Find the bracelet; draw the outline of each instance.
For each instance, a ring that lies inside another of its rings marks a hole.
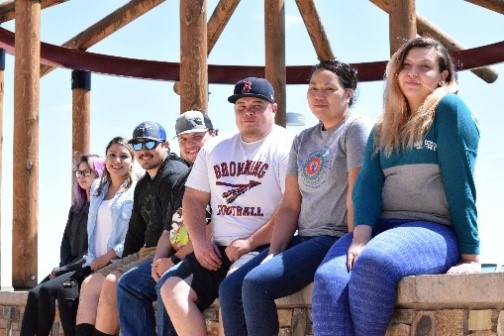
[[[181,259],[177,256],[174,254],[170,257],[170,259],[174,265],[179,264],[177,263],[181,262]]]

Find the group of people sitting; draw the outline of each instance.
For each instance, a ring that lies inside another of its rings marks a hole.
[[[136,127],[130,140],[114,137],[106,147],[104,159],[97,155],[82,155],[75,168],[76,184],[61,247],[60,266],[29,293],[20,335],[49,335],[54,318],[56,298],[65,335],[207,335],[204,311],[219,297],[221,312],[220,335],[278,336],[279,328],[275,299],[295,293],[314,281],[312,300],[314,335],[384,335],[394,312],[397,285],[403,276],[446,273],[455,274],[480,272],[479,243],[475,202],[474,168],[480,134],[473,115],[457,94],[455,65],[447,49],[435,39],[417,38],[406,42],[392,57],[386,69],[383,112],[376,124],[350,110],[356,98],[357,72],[348,64],[335,60],[321,62],[312,69],[307,91],[308,106],[319,122],[294,136],[274,123],[277,106],[271,84],[265,78],[249,77],[237,82],[228,101],[234,105],[237,133],[218,136],[207,114],[197,111],[183,112],[176,121],[175,130],[181,157],[171,153],[165,130],[157,122],[145,122]],[[131,171],[135,158],[146,172],[137,182]],[[152,303],[157,300],[156,315]]]

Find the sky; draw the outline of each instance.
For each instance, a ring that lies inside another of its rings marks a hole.
[[[58,263],[60,243],[70,202],[72,169],[71,142],[71,69],[58,69],[40,79],[40,148],[38,244],[38,280],[42,279]],[[500,194],[504,187],[504,147],[500,141],[501,129],[504,122],[504,62],[494,66],[500,77],[492,84],[487,83],[469,71],[459,72],[459,94],[480,122],[481,137],[476,169],[477,202],[483,262],[501,263],[504,259],[504,224],[498,215],[502,201]],[[179,96],[175,94],[172,82],[137,79],[91,74],[91,152],[103,155],[107,142],[115,136],[130,137],[135,126],[146,120],[154,120],[164,125],[170,139],[174,136],[174,122],[180,110]],[[352,1],[316,0],[315,4],[336,58],[344,62],[355,63],[389,60],[388,15],[369,1],[361,0]],[[179,1],[166,1],[91,48],[92,52],[143,59],[178,62],[180,58],[178,13]],[[465,47],[472,48],[504,40],[504,16],[465,1],[455,0],[415,0],[417,12]],[[247,65],[264,65],[264,1],[242,0],[209,56],[208,64]],[[1,286],[7,288],[11,282],[13,119],[14,58],[8,54],[6,58],[3,128],[3,152],[1,190]],[[41,14],[41,38],[44,42],[60,45],[127,2],[116,0],[72,0],[43,10]],[[286,65],[314,65],[318,60],[294,0],[285,0],[286,46]],[[233,89],[232,85],[210,84],[208,110],[215,126],[222,132],[231,132],[235,130],[232,105],[226,101]],[[383,81],[360,83],[354,111],[374,119],[381,113],[383,88]],[[287,87],[287,111],[304,113],[307,126],[288,126],[289,131],[296,133],[318,122],[309,110],[306,98],[307,85],[292,85]],[[208,19],[218,0],[207,0]],[[14,31],[14,22],[9,22],[1,27]],[[173,140],[170,145],[173,151],[178,152],[177,142]]]

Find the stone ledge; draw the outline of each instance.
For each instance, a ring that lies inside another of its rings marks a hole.
[[[478,309],[495,308],[500,309],[504,308],[504,273],[483,273],[479,274],[459,275],[436,275],[414,276],[403,278],[399,284],[397,300],[398,307],[405,308],[424,309],[428,308],[433,309],[454,308],[459,309],[465,308]]]
[[[0,305],[9,306],[7,305],[20,306],[24,306],[26,303],[28,295],[28,291],[0,291]]]
[[[504,273],[484,273],[469,275],[435,275],[406,277],[399,283],[395,315],[387,331],[387,336],[444,335],[474,336],[479,335],[504,335]],[[313,285],[309,286],[290,296],[276,300],[280,326],[280,335],[313,336],[311,316],[311,295]],[[19,326],[27,296],[27,291],[0,291],[0,335],[19,336]],[[218,299],[205,313],[208,336],[218,336]],[[56,313],[56,318],[50,336],[64,336]]]
[[[493,308],[504,309],[504,273],[480,273],[482,274],[458,275],[434,275],[412,276],[402,279],[398,286],[397,304],[398,308],[413,308],[417,309],[434,308],[438,309],[449,308],[474,308],[478,309]],[[302,290],[289,296],[281,298],[276,300],[277,306],[282,308],[303,307],[310,307],[313,283]],[[25,305],[28,291],[0,291],[0,305]],[[211,305],[215,307],[219,305],[218,300]]]
[[[398,287],[397,304],[397,308],[430,309],[444,309],[448,308],[459,309],[469,308],[474,309],[482,309],[491,308],[504,309],[504,273],[480,273],[482,274],[458,275],[433,275],[413,276],[407,277],[401,280]],[[289,296],[275,300],[278,308],[309,308],[311,305],[311,298],[313,283],[302,290]],[[219,307],[218,300],[213,303],[212,307]]]

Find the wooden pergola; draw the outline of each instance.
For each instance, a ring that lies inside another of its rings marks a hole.
[[[273,84],[279,108],[276,121],[280,125],[286,124],[286,85],[305,83],[312,66],[285,66],[285,0],[264,0],[266,65],[253,67],[207,65],[207,59],[240,1],[236,0],[220,0],[207,21],[207,0],[180,0],[180,39],[181,59],[179,63],[160,62],[130,59],[87,52],[86,50],[165,1],[161,0],[132,0],[59,46],[43,43],[40,39],[40,14],[42,9],[62,3],[68,0],[11,0],[0,3],[0,23],[15,19],[15,34],[0,27],[0,47],[4,49],[0,55],[0,139],[2,135],[4,64],[5,50],[15,56],[14,83],[14,141],[13,206],[12,284],[15,289],[30,288],[37,284],[37,242],[39,146],[39,106],[40,78],[58,66],[72,69],[73,110],[72,115],[72,152],[84,153],[89,151],[90,137],[90,73],[98,73],[175,81],[175,91],[180,95],[180,112],[192,109],[207,111],[208,83],[233,83],[243,77],[253,75],[265,77]],[[468,50],[415,11],[415,0],[369,0],[389,15],[389,37],[391,54],[405,41],[418,35],[434,37],[444,43],[463,66],[458,70],[469,70],[488,83],[494,82],[499,74],[490,66],[504,61],[504,41]],[[334,59],[335,55],[318,14],[315,0],[295,0],[319,60]],[[382,62],[351,64],[359,70],[359,81],[381,80],[386,64]],[[504,15],[504,0],[464,0],[474,4]],[[2,146],[0,142],[0,182],[2,173]]]

